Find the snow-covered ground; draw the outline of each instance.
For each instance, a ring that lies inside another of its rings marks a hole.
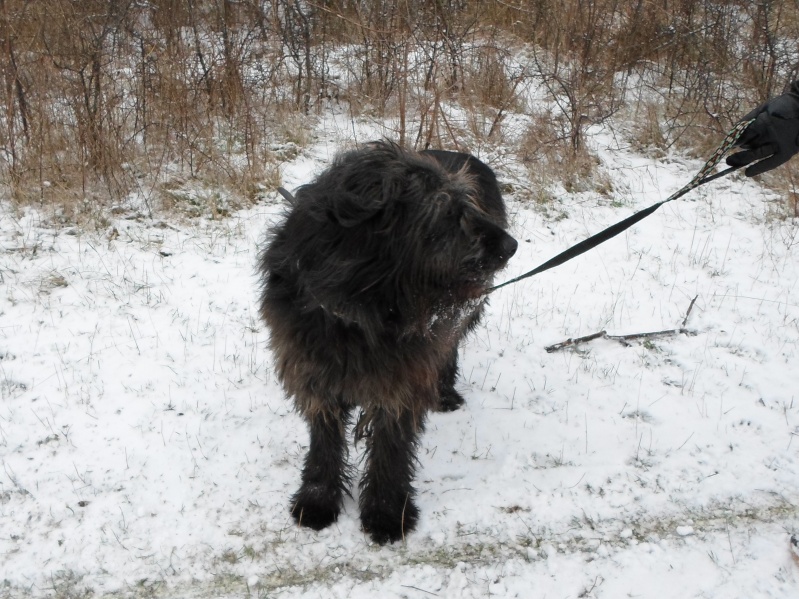
[[[356,501],[348,499],[338,524],[320,533],[294,527],[286,504],[297,483],[308,434],[275,380],[257,308],[256,254],[264,231],[282,212],[277,197],[225,220],[182,224],[117,216],[103,235],[53,226],[41,212],[0,207],[0,597],[343,597],[734,598],[799,597],[799,566],[790,550],[790,533],[799,527],[799,325],[797,223],[764,218],[771,198],[753,182],[736,177],[714,182],[663,208],[626,233],[572,262],[493,294],[485,322],[463,347],[461,389],[468,403],[457,413],[431,415],[421,448],[418,478],[420,525],[401,545],[375,547],[359,529]],[[501,280],[530,269],[580,239],[668,195],[690,179],[701,164],[695,161],[653,160],[628,153],[600,130],[593,139],[615,185],[613,197],[562,195],[547,216],[508,193],[513,231],[521,246]],[[310,179],[353,131],[325,135],[282,170],[289,190]],[[685,333],[621,342],[603,339],[548,354],[545,346],[589,333],[631,334],[680,327],[694,297]],[[502,156],[482,155],[505,179],[518,183],[518,174]]]

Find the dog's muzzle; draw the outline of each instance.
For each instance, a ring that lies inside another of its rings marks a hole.
[[[518,242],[511,236],[506,234],[499,244],[499,250],[500,258],[506,261],[510,259],[514,254],[517,250],[518,246]]]

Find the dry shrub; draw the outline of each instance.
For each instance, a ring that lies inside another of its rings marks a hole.
[[[635,151],[646,154],[655,158],[661,158],[665,156],[669,143],[665,130],[665,123],[664,108],[661,102],[650,100],[635,103],[627,107],[622,116],[630,123],[629,129],[625,132]]]
[[[290,0],[85,0],[4,0],[0,5],[0,176],[18,202],[63,203],[63,214],[96,213],[103,204],[121,204],[141,195],[153,210],[163,187],[222,187],[246,205],[278,179],[276,163],[310,142],[306,117],[338,101],[347,104],[352,114],[397,120],[396,136],[403,145],[459,148],[525,139],[519,152],[569,189],[603,188],[584,138],[587,124],[605,122],[617,115],[632,88],[644,86],[649,104],[635,104],[631,139],[636,145],[661,151],[673,147],[699,157],[707,155],[736,120],[799,74],[795,40],[799,38],[799,4],[769,0],[761,2],[690,0],[651,3],[640,0],[512,0],[496,3],[467,0],[328,0],[319,3]],[[536,123],[525,137],[504,127],[511,113],[534,113],[537,107],[525,105],[520,93],[534,80],[551,110],[551,123]]]
[[[492,39],[468,51],[464,49],[463,81],[460,92],[465,100],[470,100],[474,105],[489,107],[499,110],[511,110],[519,108],[518,87],[524,73],[520,66],[516,64],[507,48],[510,47],[511,42],[504,42],[499,39]]]
[[[766,207],[766,214],[767,218],[779,220],[792,220],[799,219],[799,177],[793,168],[778,168],[758,176],[757,179],[776,194],[777,198],[775,202],[769,202]]]
[[[0,156],[0,171],[17,201],[59,205],[58,212],[80,221],[80,214],[101,212],[104,206],[143,202],[147,211],[172,204],[157,202],[162,185],[218,186],[239,197],[237,204],[245,205],[257,198],[260,188],[279,179],[269,146],[275,142],[274,108],[282,99],[277,87],[286,77],[281,70],[282,52],[270,42],[268,20],[257,3],[189,2],[189,6],[172,0],[138,3],[131,0],[72,2],[65,0],[5,0],[0,21],[0,37],[6,41],[0,55],[0,76],[5,84],[5,119],[0,119],[0,144],[12,150]]]
[[[602,170],[600,161],[584,144],[576,149],[550,112],[535,116],[519,146],[519,159],[526,166],[533,184],[534,200],[539,203],[548,201],[552,198],[551,189],[553,184],[560,183],[568,193],[576,193],[592,191],[604,195],[609,195],[612,191],[612,184],[607,174]]]
[[[469,115],[474,115],[471,128],[473,135],[479,139],[492,139],[501,137],[500,127],[506,115],[510,112],[519,111],[522,107],[519,95],[520,85],[529,82],[526,72],[520,65],[515,64],[508,51],[501,49],[498,44],[499,40],[495,40],[491,44],[481,45],[466,56],[467,62],[463,70],[463,84],[458,99]]]

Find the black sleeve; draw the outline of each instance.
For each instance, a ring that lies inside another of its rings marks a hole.
[[[799,81],[794,81],[787,92],[768,101],[746,115],[741,121],[752,121],[742,135],[737,144],[742,151],[735,153],[727,158],[727,165],[738,167],[747,166],[745,173],[749,177],[763,173],[783,164],[799,151]]]

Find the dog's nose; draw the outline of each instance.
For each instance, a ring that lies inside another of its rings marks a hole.
[[[518,247],[518,243],[513,237],[506,235],[503,239],[501,243],[501,252],[504,258],[508,258],[512,257],[515,253]]]

